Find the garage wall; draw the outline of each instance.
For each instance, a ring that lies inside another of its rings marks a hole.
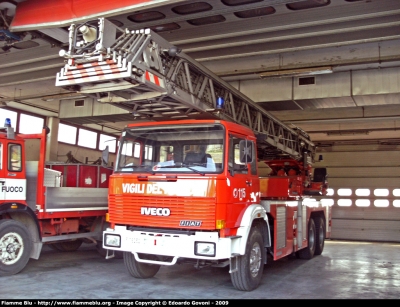
[[[332,238],[337,239],[396,242],[400,242],[400,158],[398,146],[363,146],[336,146],[320,149],[320,153],[324,156],[324,161],[316,163],[316,167],[327,166],[330,193],[321,200],[332,205]]]
[[[65,162],[68,160],[67,153],[70,151],[74,158],[83,163],[88,159],[88,163],[90,164],[97,160],[101,156],[101,152],[94,150],[81,147],[68,145],[69,144],[58,143],[57,148],[57,158],[47,162]],[[27,161],[38,161],[40,152],[39,150],[40,146],[40,142],[37,140],[26,140],[26,155]],[[109,155],[109,163],[108,165],[110,168],[115,161],[115,154],[111,153]]]

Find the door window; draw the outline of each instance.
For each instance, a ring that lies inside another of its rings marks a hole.
[[[8,158],[9,156],[8,163],[8,170],[10,171],[17,172],[22,170],[22,165],[21,160],[22,162],[21,151],[21,145],[17,144],[9,144],[8,151]]]

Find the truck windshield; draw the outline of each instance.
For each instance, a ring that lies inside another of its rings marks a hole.
[[[225,130],[223,126],[219,124],[193,124],[189,125],[160,125],[153,127],[137,127],[127,128],[123,131],[119,146],[115,172],[152,173],[221,173],[223,169],[224,146],[225,140]]]

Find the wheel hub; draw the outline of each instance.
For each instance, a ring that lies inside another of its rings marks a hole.
[[[260,269],[262,260],[262,257],[260,245],[257,243],[255,243],[251,251],[250,258],[250,271],[252,276],[255,277],[256,277]]]
[[[12,243],[8,245],[6,249],[8,253],[14,253],[17,249],[17,248],[16,244]]]
[[[23,253],[23,241],[21,237],[21,236],[16,233],[7,233],[7,234],[3,236],[0,240],[0,260],[3,264],[10,265],[11,265],[17,262],[21,257]]]

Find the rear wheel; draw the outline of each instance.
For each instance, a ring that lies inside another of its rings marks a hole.
[[[144,263],[136,261],[136,260],[133,254],[129,252],[124,252],[123,255],[124,262],[126,267],[131,275],[136,278],[145,279],[153,277],[159,270],[160,269],[160,265],[154,264]],[[157,260],[156,256],[152,255],[142,255],[143,258],[151,260]]]
[[[315,219],[316,233],[316,242],[315,251],[314,255],[321,255],[323,251],[324,247],[324,243],[326,234],[324,218],[319,217]]]
[[[296,252],[296,256],[301,259],[308,259],[306,260],[313,258],[315,252],[316,246],[316,230],[315,223],[313,219],[314,218],[310,218],[308,226],[308,246]]]
[[[239,257],[237,261],[238,271],[231,273],[231,279],[232,283],[236,289],[243,291],[251,291],[257,288],[259,285],[262,277],[265,260],[264,257],[265,253],[263,251],[264,245],[262,236],[258,227],[253,227],[249,236],[246,246],[245,254]]]
[[[14,220],[10,220],[0,220],[0,276],[7,276],[17,274],[25,267],[29,260],[32,247],[32,242],[28,231],[24,224]]]

